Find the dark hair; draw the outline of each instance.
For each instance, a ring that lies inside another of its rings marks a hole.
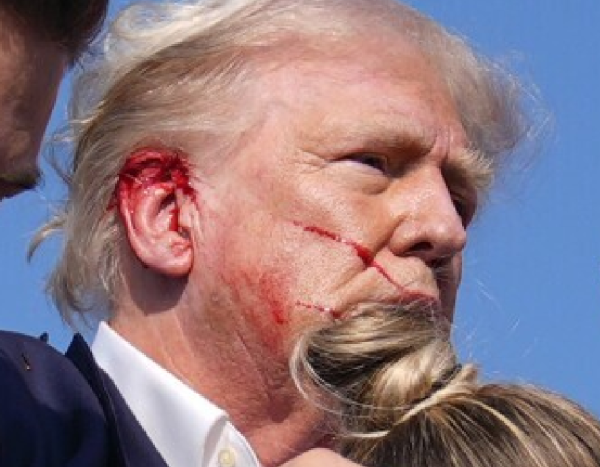
[[[45,38],[64,47],[69,56],[71,63],[75,61],[82,51],[97,34],[106,15],[108,0],[1,0],[0,9],[5,9],[9,12],[13,13],[23,26]]]

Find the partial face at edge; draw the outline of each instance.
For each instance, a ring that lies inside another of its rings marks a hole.
[[[287,64],[264,76],[257,89],[265,103],[263,120],[244,140],[234,158],[196,187],[202,199],[202,218],[197,230],[195,261],[191,277],[204,309],[240,322],[240,332],[253,329],[268,346],[285,350],[294,335],[315,321],[341,318],[354,305],[367,302],[410,304],[416,301],[426,304],[433,311],[451,321],[461,270],[461,253],[466,241],[466,229],[476,205],[476,193],[469,169],[466,137],[447,91],[425,59],[408,43],[400,43],[391,50],[390,44],[369,39],[327,56],[308,55],[304,61]]]
[[[43,136],[67,62],[66,53],[57,45],[38,38],[0,8],[0,93],[0,199],[12,196],[25,189],[32,188],[39,177],[37,158]]]

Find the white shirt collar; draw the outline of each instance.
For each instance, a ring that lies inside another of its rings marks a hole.
[[[243,436],[234,428],[225,412],[196,392],[134,347],[115,332],[106,323],[101,323],[91,347],[96,362],[111,378],[117,387],[134,415],[166,463],[171,467],[258,467],[259,463],[253,451]]]

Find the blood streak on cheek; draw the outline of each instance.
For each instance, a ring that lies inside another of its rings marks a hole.
[[[314,233],[318,235],[329,239],[333,241],[347,245],[353,249],[358,257],[361,259],[366,267],[373,265],[374,261],[373,253],[367,248],[353,241],[344,238],[338,235],[316,226],[304,226],[298,223],[294,222],[295,225],[300,227],[307,232]]]
[[[195,202],[196,193],[191,184],[190,166],[186,154],[177,149],[169,148],[157,148],[143,147],[135,150],[129,157],[119,172],[116,187],[108,207],[109,210],[113,209],[123,200],[127,200],[131,203],[135,203],[141,190],[145,190],[151,187],[162,187],[167,190],[174,192],[178,190]],[[175,206],[172,212],[171,229],[178,230],[178,210]],[[130,204],[129,208],[132,212],[135,208]]]
[[[365,267],[372,267],[399,291],[406,292],[405,288],[392,278],[386,270],[378,263],[374,259],[374,254],[367,248],[354,241],[344,238],[339,235],[316,226],[306,226],[294,221],[294,225],[295,225],[303,229],[304,231],[315,234],[341,244],[346,245],[351,248],[362,261]],[[318,305],[311,305],[310,308],[318,309]],[[301,305],[308,308],[306,304]]]

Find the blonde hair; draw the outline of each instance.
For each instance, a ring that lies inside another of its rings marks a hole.
[[[287,47],[291,54],[296,44],[328,50],[322,45],[337,41],[349,41],[366,33],[399,32],[423,50],[448,85],[473,148],[495,163],[499,154],[511,150],[524,134],[524,122],[519,109],[519,85],[512,77],[474,53],[461,38],[450,34],[433,22],[408,7],[391,0],[200,0],[135,5],[124,11],[109,29],[100,51],[96,50],[87,61],[76,81],[71,107],[74,154],[72,162],[66,169],[68,200],[34,241],[34,247],[53,231],[62,231],[64,238],[62,255],[48,282],[48,289],[64,318],[69,322],[73,312],[83,313],[92,310],[111,310],[116,302],[122,281],[121,260],[126,251],[124,232],[115,211],[108,209],[120,169],[133,148],[148,141],[182,149],[192,156],[194,164],[200,171],[209,164],[223,164],[238,138],[254,124],[257,105],[249,92],[259,67],[268,65],[268,60],[253,61],[252,57],[276,47]],[[190,136],[207,143],[202,153],[184,148]]]
[[[600,467],[600,423],[576,404],[558,395],[533,386],[509,384],[483,384],[478,381],[475,365],[458,365],[446,330],[439,327],[436,320],[416,310],[372,307],[350,318],[306,335],[300,339],[292,360],[293,374],[300,388],[307,392],[307,386],[316,387],[327,396],[328,405],[340,418],[339,452],[365,467]]]

